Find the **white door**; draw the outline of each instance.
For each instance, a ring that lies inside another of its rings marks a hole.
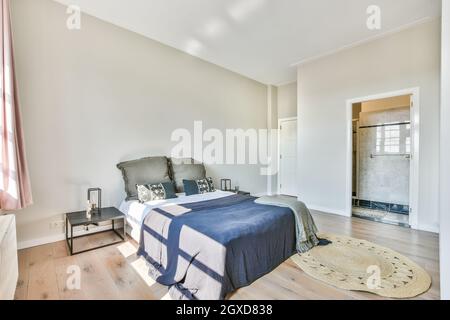
[[[297,162],[297,119],[280,120],[280,161],[279,184],[279,193],[283,195],[298,196],[297,191],[297,180],[296,176]]]

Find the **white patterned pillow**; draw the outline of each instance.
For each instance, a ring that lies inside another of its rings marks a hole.
[[[196,180],[196,182],[198,189],[198,194],[204,194],[209,192],[209,185],[207,180],[205,179],[199,179],[201,180]]]
[[[208,181],[209,187],[209,192],[214,192],[216,191],[212,178],[208,177],[210,178],[205,179]]]
[[[207,179],[202,179],[196,180],[196,183],[198,188],[198,192],[199,194],[203,194],[216,191],[213,183],[212,178],[205,178]]]
[[[136,186],[138,194],[138,198],[141,203],[158,200],[162,200],[176,198],[175,187],[173,183],[158,183],[160,184],[140,185]]]

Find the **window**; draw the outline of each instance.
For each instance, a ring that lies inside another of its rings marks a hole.
[[[393,126],[388,126],[384,128],[385,137],[384,142],[384,152],[387,153],[399,153],[400,151],[400,125],[391,125]]]

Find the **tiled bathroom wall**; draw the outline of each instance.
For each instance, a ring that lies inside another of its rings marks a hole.
[[[359,128],[358,132],[359,136],[359,160],[358,199],[363,200],[392,204],[405,205],[409,205],[409,185],[411,144],[410,109],[407,107],[375,112],[362,112],[360,115]]]

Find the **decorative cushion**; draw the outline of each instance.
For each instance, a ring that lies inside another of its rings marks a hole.
[[[173,181],[168,183],[163,183],[147,185],[137,185],[136,187],[138,194],[138,198],[141,203],[157,200],[161,200],[177,198]]]
[[[205,178],[207,179],[189,180],[183,180],[184,190],[187,196],[198,194],[203,194],[216,191],[216,190],[213,183],[212,178]]]
[[[184,187],[183,180],[195,180],[206,179],[206,170],[203,164],[194,164],[193,159],[172,159],[171,163],[173,178],[175,182],[176,186],[178,192],[184,192]]]
[[[209,177],[206,179],[209,185],[209,192],[215,192],[216,190],[213,180],[211,177]]]
[[[195,180],[183,180],[183,182],[184,188],[183,188],[186,195],[187,196],[198,194],[199,194],[199,190],[197,184]]]
[[[121,170],[123,176],[125,187],[125,191],[127,195],[127,200],[134,200],[138,199],[138,193],[135,185],[144,185],[171,182],[169,172],[168,161],[166,157],[152,157],[150,158],[145,158],[138,160],[124,162],[117,165],[117,168]]]

